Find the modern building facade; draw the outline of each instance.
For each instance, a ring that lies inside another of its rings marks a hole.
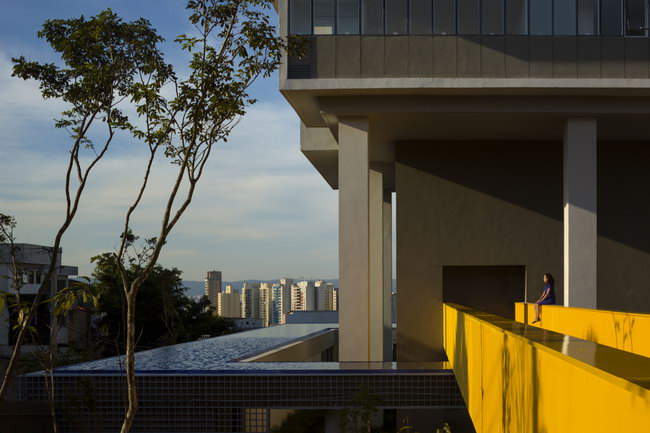
[[[17,285],[20,291],[22,301],[33,301],[47,273],[51,261],[52,247],[31,244],[17,243],[12,250],[10,244],[0,244],[0,292],[9,293],[15,293]],[[58,328],[57,334],[57,343],[65,345],[85,339],[87,330],[86,313],[72,312]],[[50,312],[50,304],[43,304],[38,309],[33,325],[37,331],[35,335],[36,340],[29,343],[37,343],[48,344],[52,327],[52,318]],[[11,307],[6,304],[0,312],[0,347],[12,346],[17,335],[13,327],[17,323],[15,314],[10,311]],[[49,284],[48,299],[60,290],[68,286],[68,277],[78,274],[78,268],[74,266],[61,266],[62,250],[58,254],[56,271]],[[14,256],[16,268],[20,275],[14,275]],[[21,279],[17,284],[13,281],[17,278]]]
[[[650,216],[647,187],[650,183],[650,133],[645,118],[650,112],[648,9],[647,1],[437,0],[290,0],[278,2],[282,34],[307,35],[309,50],[304,58],[287,58],[280,79],[280,90],[301,119],[301,150],[330,185],[339,191],[340,254],[340,355],[342,360],[389,360],[391,233],[397,231],[397,361],[419,361],[443,358],[442,302],[452,302],[514,318],[514,302],[538,298],[544,272],[554,274],[559,300],[566,306],[650,312],[650,237],[645,223]],[[397,219],[393,229],[390,209],[396,203]]]
[[[216,308],[218,308],[218,294],[222,292],[222,271],[208,271],[205,280],[205,295],[210,301],[212,305]]]
[[[242,287],[241,299],[242,311],[242,318],[252,318],[259,319],[261,318],[260,309],[260,283],[244,283]]]

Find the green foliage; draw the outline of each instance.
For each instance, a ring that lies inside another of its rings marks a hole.
[[[372,393],[367,385],[362,385],[360,389],[355,395],[353,399],[350,403],[350,407],[343,410],[341,416],[341,431],[345,433],[368,433],[372,432],[372,420],[374,416],[378,411],[378,407],[381,403],[381,398],[377,395]]]
[[[186,288],[182,286],[181,271],[175,268],[169,269],[156,265],[147,281],[140,288],[136,302],[136,334],[138,338],[138,349],[145,349],[194,340],[206,335],[213,337],[233,332],[232,322],[214,315],[208,298],[195,301],[185,296]],[[122,283],[113,253],[106,253],[92,258],[96,266],[93,276],[95,280],[94,285],[99,295],[97,310],[98,318],[97,323],[101,344],[101,350],[106,355],[114,355],[117,348],[120,352],[125,328],[126,307]],[[140,265],[133,262],[127,270],[128,278],[132,278],[141,271]]]
[[[159,89],[173,74],[171,67],[165,64],[156,44],[163,40],[150,25],[148,21],[142,18],[126,24],[108,8],[96,16],[87,19],[83,16],[75,19],[52,19],[45,22],[37,36],[44,38],[56,52],[60,53],[62,64],[30,62],[23,56],[12,59],[14,66],[12,75],[20,78],[37,80],[43,97],[60,99],[69,104],[70,108],[62,113],[62,117],[56,121],[55,127],[67,129],[73,138],[86,148],[94,148],[93,142],[87,135],[88,127],[96,117],[114,129],[133,130],[128,118],[116,105],[124,99],[146,93],[139,84],[142,77],[146,75],[149,84],[145,87],[150,90]]]

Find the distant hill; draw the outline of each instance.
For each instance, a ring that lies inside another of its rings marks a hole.
[[[186,295],[190,297],[195,296],[200,296],[204,294],[204,281],[183,281],[183,285],[188,288]],[[225,285],[231,285],[235,291],[240,292],[244,283],[260,283],[262,282],[279,283],[279,278],[274,280],[254,280],[228,281],[223,282],[222,285],[225,289]],[[325,279],[326,282],[333,283],[334,287],[339,287],[339,279]],[[396,281],[394,278],[392,284],[393,292],[396,287]],[[294,281],[299,281],[298,279],[294,279]]]

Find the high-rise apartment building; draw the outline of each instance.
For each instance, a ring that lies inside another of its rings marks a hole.
[[[271,322],[273,325],[285,323],[286,314],[291,310],[291,285],[279,283],[281,284],[272,284],[272,303]]]
[[[316,295],[316,310],[335,310],[334,305],[334,291],[333,284],[321,280],[314,283]]]
[[[218,301],[217,296],[222,290],[222,271],[208,271],[204,283],[204,290],[205,296],[209,299],[211,303],[216,309],[218,306]]]
[[[232,318],[242,318],[241,297],[239,293],[234,292],[231,285],[227,285],[224,291],[217,294],[217,314],[223,317]]]
[[[261,319],[263,328],[272,325],[272,284],[266,282],[260,283],[259,292],[259,318]]]
[[[260,318],[260,283],[244,283],[242,289],[241,297],[242,313],[242,318]]]
[[[291,286],[291,311],[311,311],[316,309],[316,296],[314,283],[311,281],[301,281]]]

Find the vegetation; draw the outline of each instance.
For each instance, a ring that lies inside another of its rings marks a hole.
[[[196,301],[185,296],[186,288],[182,286],[181,271],[175,268],[168,269],[156,264],[149,278],[143,284],[136,302],[136,317],[135,328],[138,339],[137,349],[148,349],[166,345],[196,340],[204,336],[212,337],[234,332],[231,321],[214,315],[214,310],[206,297]],[[123,337],[126,326],[126,302],[117,266],[110,252],[92,258],[96,266],[93,277],[99,297],[96,322],[100,352],[106,356],[124,353]],[[127,271],[130,279],[142,272],[138,265],[132,264]]]

